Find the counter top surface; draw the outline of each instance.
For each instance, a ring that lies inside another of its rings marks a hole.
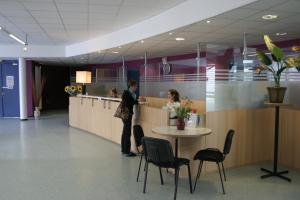
[[[121,102],[122,100],[121,98],[117,98],[107,97],[100,96],[86,95],[78,95],[75,97],[84,98],[88,98],[100,100],[107,101]],[[141,105],[149,104],[149,102],[139,102],[140,106]]]
[[[185,127],[185,130],[177,130],[177,127],[175,126],[163,126],[159,127],[156,127],[152,129],[152,132],[158,134],[167,136],[178,137],[196,137],[208,135],[212,133],[212,130],[208,128],[201,127],[193,128],[189,127]]]

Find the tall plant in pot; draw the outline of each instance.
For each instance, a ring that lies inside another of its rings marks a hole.
[[[272,87],[267,87],[269,96],[269,101],[272,103],[281,103],[283,102],[285,93],[287,88],[285,87],[281,87],[280,82],[281,76],[283,72],[287,69],[292,68],[297,68],[298,71],[300,71],[300,56],[289,57],[285,57],[282,50],[273,43],[269,36],[265,35],[264,38],[265,43],[271,55],[270,57],[265,53],[261,51],[257,51],[257,57],[260,61],[260,65],[257,69],[257,73],[261,73],[261,71],[268,71],[272,73],[274,80],[275,85]]]
[[[184,99],[183,101],[182,99],[180,106],[175,108],[175,110],[177,118],[177,129],[180,130],[184,130],[185,128],[185,121],[189,116],[190,111],[191,113],[191,106],[190,108],[191,102],[189,99]]]
[[[38,88],[34,79],[32,81],[32,90],[33,102],[35,110],[34,111],[34,115],[35,119],[38,119],[40,116],[40,102],[43,92],[46,81],[46,78],[43,76],[41,80],[40,88],[39,86]]]

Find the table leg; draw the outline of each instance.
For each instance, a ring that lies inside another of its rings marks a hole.
[[[178,139],[176,136],[175,141],[175,158],[178,158]]]

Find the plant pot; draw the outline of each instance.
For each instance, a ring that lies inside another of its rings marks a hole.
[[[34,113],[34,117],[35,119],[39,119],[40,115],[40,111],[38,107],[35,107]]]
[[[284,99],[285,93],[287,88],[285,87],[267,87],[268,93],[269,95],[269,99],[270,103],[282,103]]]
[[[177,121],[176,126],[177,124],[177,129],[180,130],[184,130],[185,128],[185,122],[183,118],[178,118]]]

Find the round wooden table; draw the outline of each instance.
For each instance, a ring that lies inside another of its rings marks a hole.
[[[156,134],[173,137],[175,138],[175,156],[177,159],[178,155],[178,139],[181,138],[187,138],[200,137],[208,135],[212,133],[212,130],[208,128],[201,127],[193,128],[189,127],[185,127],[185,130],[177,130],[177,127],[175,126],[164,126],[160,127],[156,127],[152,129],[152,132]]]

